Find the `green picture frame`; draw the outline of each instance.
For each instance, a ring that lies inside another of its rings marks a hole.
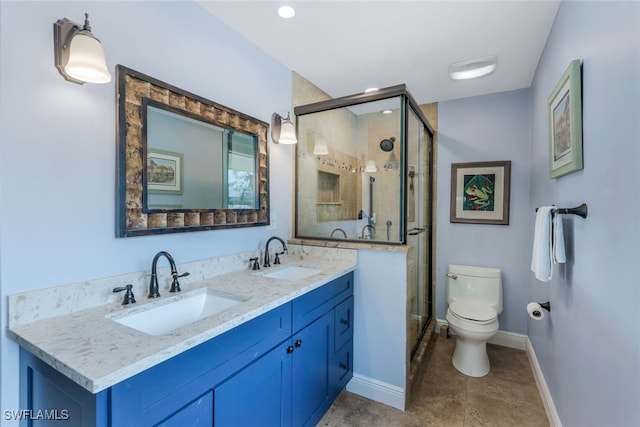
[[[549,162],[550,178],[555,179],[573,172],[583,169],[582,112],[581,60],[573,60],[569,65],[548,99],[549,139]]]

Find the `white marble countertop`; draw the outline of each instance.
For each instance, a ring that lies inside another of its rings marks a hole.
[[[355,269],[356,265],[355,259],[333,259],[325,261],[308,257],[294,257],[283,260],[283,264],[258,271],[246,270],[228,273],[182,285],[183,293],[174,295],[166,292],[157,300],[151,300],[142,295],[136,295],[137,303],[129,306],[120,305],[122,295],[114,302],[28,323],[9,325],[9,335],[26,349],[92,393],[97,393],[225,332],[245,322],[261,315]],[[190,291],[205,288],[241,297],[244,301],[225,310],[160,336],[152,336],[117,323],[108,316],[125,311],[140,311],[165,302],[171,298],[184,298]],[[267,273],[288,265],[302,265],[322,271],[301,280],[292,281],[263,277]]]

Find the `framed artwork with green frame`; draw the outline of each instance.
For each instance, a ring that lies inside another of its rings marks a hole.
[[[582,130],[582,104],[581,81],[581,60],[572,60],[567,69],[549,97],[548,102],[549,130],[549,154],[550,178],[557,178],[576,171],[583,169]]]

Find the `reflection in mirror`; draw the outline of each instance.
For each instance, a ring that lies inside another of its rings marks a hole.
[[[253,209],[257,206],[256,183],[256,161],[257,139],[254,135],[222,128],[209,123],[172,112],[165,106],[150,101],[146,103],[146,123],[147,173],[146,178],[147,212],[165,209]]]
[[[117,89],[118,124],[117,131],[117,200],[116,233],[121,237],[238,227],[269,225],[268,188],[268,123],[259,120],[120,65],[116,69],[118,82]]]

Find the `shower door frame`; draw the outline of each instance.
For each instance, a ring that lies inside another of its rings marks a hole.
[[[366,244],[393,245],[407,245],[407,239],[407,172],[408,168],[407,159],[407,134],[408,130],[407,115],[407,108],[411,108],[424,126],[430,137],[429,151],[433,149],[434,131],[420,107],[408,90],[406,84],[401,84],[366,93],[360,93],[294,107],[294,113],[296,120],[296,133],[298,133],[298,116],[316,113],[397,97],[401,98],[400,136],[401,152],[400,166],[401,170],[400,190],[402,203],[400,207],[400,215],[402,219],[400,231],[401,240],[397,242],[367,240]],[[295,176],[295,189],[294,238],[348,242],[355,242],[362,243],[362,240],[342,239],[335,239],[330,237],[312,236],[298,236],[298,175],[297,146],[296,149]],[[428,245],[432,247],[432,214],[429,212],[428,237]],[[431,158],[428,166],[431,174],[433,158]],[[433,206],[433,193],[430,193],[431,201],[428,205]],[[429,271],[429,278],[431,281],[431,271]],[[429,262],[430,270],[432,269],[431,262]],[[430,184],[433,178],[431,175]]]

